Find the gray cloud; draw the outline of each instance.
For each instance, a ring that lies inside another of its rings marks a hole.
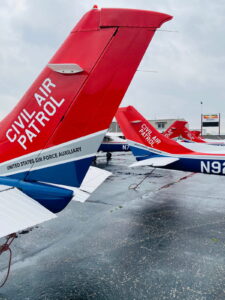
[[[101,7],[123,7],[152,10],[168,13],[174,16],[173,20],[163,25],[162,31],[157,32],[140,66],[144,70],[156,70],[157,73],[137,72],[123,101],[123,105],[134,105],[149,118],[178,117],[184,117],[190,122],[192,127],[200,127],[200,101],[204,102],[204,112],[209,113],[219,112],[223,113],[225,109],[224,92],[225,52],[224,32],[225,16],[225,6],[224,1],[194,0],[185,1],[175,0],[159,0],[155,1],[137,0],[100,0],[96,3]],[[1,118],[12,108],[36,77],[46,63],[65,38],[67,34],[84,13],[91,8],[94,3],[89,1],[53,0],[1,0],[0,5],[0,84]]]

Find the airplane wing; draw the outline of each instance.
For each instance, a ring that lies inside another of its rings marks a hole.
[[[157,167],[161,167],[166,166],[174,162],[179,160],[179,158],[171,157],[155,157],[151,158],[143,160],[136,162],[129,166],[130,167],[147,166]]]
[[[10,188],[7,186],[0,186],[0,238],[8,235],[12,233],[17,232],[36,225],[51,219],[56,218],[56,215],[52,213],[37,202],[22,192],[15,188]]]

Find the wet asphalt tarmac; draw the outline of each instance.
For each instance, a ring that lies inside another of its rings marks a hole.
[[[126,166],[130,164],[135,160],[129,154],[116,156],[107,165],[103,157],[98,160],[97,166],[112,171],[114,175],[109,178],[84,204],[76,202],[71,203],[64,212],[60,213],[58,218],[40,225],[27,234],[21,234],[15,241],[12,247],[14,255],[12,268],[9,280],[5,286],[0,291],[0,300],[73,299],[118,300],[129,299],[187,299],[200,300],[225,299],[225,177],[163,170],[156,170],[136,191],[128,188],[131,184],[138,183],[150,169],[146,168],[131,169]],[[0,258],[0,267],[2,270],[6,256]]]

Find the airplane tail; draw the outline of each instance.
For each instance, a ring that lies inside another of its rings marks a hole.
[[[45,194],[46,189],[51,190],[51,184],[58,184],[75,187],[80,186],[119,105],[152,38],[157,28],[173,17],[169,15],[148,11],[125,9],[91,9],[80,21],[71,32],[68,37],[11,113],[1,122],[0,149],[1,154],[0,163],[0,176],[7,176],[7,185],[16,186],[39,201],[40,189]],[[65,201],[65,205],[60,204],[58,211],[69,202]],[[51,206],[44,201],[43,205],[49,208]],[[65,191],[65,198],[72,198]],[[0,177],[0,184],[4,181],[4,177]],[[37,183],[37,181],[48,183],[47,187],[44,183]],[[25,185],[28,181],[29,185]]]
[[[191,130],[192,134],[193,134],[197,137],[200,137],[201,139],[201,131],[199,130]]]
[[[196,135],[196,134],[191,131],[185,126],[182,128],[181,135],[184,139],[194,142],[201,143],[206,143],[201,137],[197,136]]]
[[[161,156],[173,154],[185,154],[193,152],[179,144],[175,141],[168,138],[159,132],[132,106],[127,106],[129,107],[119,108],[116,114],[116,118],[119,125],[124,134],[133,153],[137,160],[141,160],[156,156]]]
[[[199,136],[201,132],[197,131],[191,131],[186,127],[187,123],[186,121],[178,120],[177,119],[164,133],[164,135],[169,138],[175,138],[180,136],[185,139],[189,141],[201,143],[205,143],[205,141]]]
[[[187,123],[186,121],[178,120],[174,121],[167,129],[163,134],[167,137],[171,139],[174,138],[179,137],[181,134],[183,128]]]
[[[25,180],[36,180],[75,186],[79,186],[82,181],[91,162],[116,111],[156,30],[162,23],[171,19],[169,15],[153,12],[124,9],[93,9],[86,14],[72,31],[69,36],[15,108],[1,123],[0,149],[1,153],[0,175],[9,176]]]

